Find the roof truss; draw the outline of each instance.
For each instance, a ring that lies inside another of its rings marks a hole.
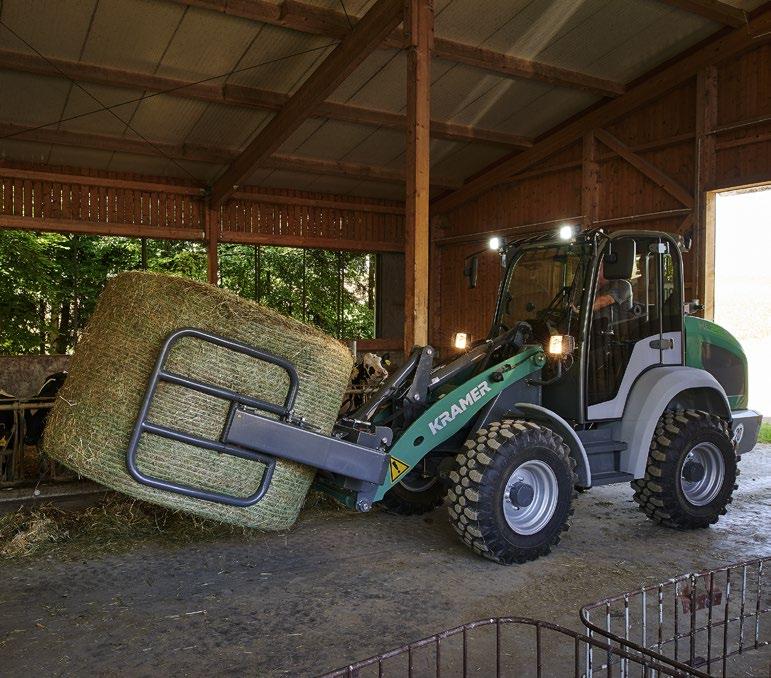
[[[364,17],[302,84],[281,109],[267,124],[228,167],[212,186],[211,196],[212,204],[217,204],[227,197],[251,172],[257,164],[272,154],[310,115],[310,111],[325,100],[357,67],[366,57],[403,19],[404,5],[402,0],[377,0]]]
[[[128,87],[155,93],[166,93],[173,96],[230,106],[277,112],[288,102],[289,96],[281,92],[230,84],[221,85],[216,79],[201,83],[108,67],[95,64],[50,58],[44,59],[36,55],[0,49],[0,69],[60,78],[62,72],[78,82],[112,86]],[[312,117],[331,119],[358,124],[404,130],[406,122],[405,115],[392,112],[327,101],[318,105],[312,112]],[[532,145],[532,140],[522,136],[483,128],[456,124],[434,119],[431,124],[431,136],[452,141],[483,143],[514,148],[526,148]]]
[[[771,41],[771,4],[767,4],[765,9],[753,16],[747,28],[740,28],[719,36],[642,80],[622,96],[601,105],[545,134],[533,147],[510,157],[480,173],[458,190],[434,202],[432,206],[437,212],[446,212],[523,172],[533,165],[545,159],[581,138],[586,133],[608,125],[615,120],[631,112],[694,76],[699,70],[754,47]]]
[[[625,90],[622,84],[582,73],[449,40],[435,38],[433,52],[436,57],[472,66],[502,77],[543,81],[557,86],[582,89],[604,97],[618,96]],[[296,0],[285,0],[277,5],[260,0],[171,0],[183,5],[203,8],[250,20],[266,23],[306,33],[342,40],[350,31],[347,16],[341,12],[312,5]],[[380,41],[379,47],[402,48],[406,45],[404,30],[396,29]],[[362,20],[351,15],[350,20],[354,25]]]

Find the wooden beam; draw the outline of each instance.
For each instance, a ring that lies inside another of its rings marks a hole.
[[[407,132],[406,167],[405,246],[404,352],[407,356],[415,345],[424,346],[428,344],[429,248],[429,196],[430,150],[429,128],[430,124],[431,54],[434,15],[433,0],[407,0],[405,22],[409,43],[407,50]]]
[[[622,84],[547,64],[479,48],[450,40],[435,38],[434,55],[439,58],[476,67],[502,77],[542,81],[558,86],[581,89],[603,96],[616,96],[624,91]],[[255,10],[247,0],[172,0],[183,5],[201,7],[302,32],[340,40],[350,33],[349,20],[355,26],[360,19],[336,10],[323,8],[295,0],[285,0],[280,4],[278,14],[268,8],[262,8],[259,1]],[[405,44],[404,32],[396,29],[381,41],[380,47],[402,49]]]
[[[709,190],[715,187],[717,175],[717,138],[713,133],[718,123],[718,70],[714,65],[698,71],[695,103],[696,128],[695,151],[695,191],[697,202],[691,220],[693,231],[696,262],[693,281],[699,297],[702,301],[704,318],[712,318],[714,313],[715,278],[714,266],[715,262],[715,229],[714,198],[708,194]],[[689,224],[685,224],[683,228],[688,228]]]
[[[17,167],[5,164],[0,164],[0,177],[7,177],[19,179],[85,186],[94,186],[127,190],[169,193],[197,197],[201,197],[204,193],[204,189],[169,183],[105,177],[53,170],[49,168],[41,169],[33,169]]]
[[[377,0],[365,16],[304,82],[290,98],[285,105],[248,145],[244,151],[232,162],[212,187],[211,195],[212,205],[217,205],[241,184],[258,163],[274,153],[280,146],[309,116],[312,109],[326,99],[359,65],[385,36],[389,34],[402,20],[403,0]]]
[[[320,197],[308,198],[291,195],[285,195],[266,192],[258,190],[246,190],[236,192],[231,196],[235,199],[253,200],[261,203],[319,207],[338,210],[403,215],[405,211],[403,204],[393,204],[350,201],[339,198],[328,198]]]
[[[288,171],[315,173],[323,175],[335,175],[373,181],[380,181],[388,183],[404,183],[405,179],[404,170],[387,168],[357,163],[309,158],[305,156],[283,155],[275,154],[261,163],[262,167]],[[434,176],[431,181],[431,185],[440,188],[458,188],[462,182],[446,177]]]
[[[218,242],[225,243],[263,245],[276,245],[290,247],[328,249],[332,250],[378,252],[400,252],[405,249],[402,243],[387,241],[371,241],[305,236],[283,235],[223,230],[220,234]]]
[[[202,83],[85,63],[51,58],[44,59],[35,55],[0,49],[0,69],[60,78],[62,72],[74,80],[113,87],[125,87],[194,100],[277,113],[286,104],[290,96],[281,92],[233,84],[221,84],[216,81]],[[321,103],[312,113],[312,117],[338,120],[358,124],[404,130],[407,118],[399,113],[327,101]],[[522,136],[442,121],[434,120],[431,127],[432,136],[453,141],[483,143],[514,148],[526,148],[532,146],[532,140]]]
[[[590,228],[598,220],[600,189],[600,175],[596,140],[593,132],[589,132],[583,136],[582,161],[582,225],[584,229]]]
[[[716,0],[660,0],[663,2],[689,13],[691,13],[721,24],[737,28],[744,26],[747,22],[747,16],[745,12],[738,8]]]
[[[434,56],[484,70],[499,76],[520,79],[536,80],[557,86],[582,90],[604,97],[617,97],[626,90],[622,84],[570,70],[474,46],[437,38],[435,42]]]
[[[207,275],[208,283],[217,286],[219,279],[218,242],[220,225],[219,221],[220,213],[219,209],[211,209],[208,204],[204,206],[204,218],[207,252]]]
[[[666,67],[655,71],[621,96],[594,108],[577,118],[556,128],[542,137],[533,147],[496,164],[467,183],[460,189],[436,201],[432,206],[436,212],[447,212],[516,175],[580,139],[587,131],[605,126],[624,115],[641,107],[691,78],[698,70],[717,63],[754,47],[771,41],[771,7],[752,17],[748,29],[738,29],[714,39]]]
[[[139,139],[44,128],[38,129],[13,123],[0,122],[0,136],[14,134],[22,141],[87,148],[161,157],[160,150],[168,157],[177,160],[200,162],[214,164],[224,164],[232,161],[240,155],[238,151],[215,146],[196,144],[179,145],[153,141],[152,146]],[[379,166],[318,159],[305,156],[275,154],[263,162],[264,167],[286,171],[352,178],[389,183],[405,183],[404,172]],[[436,177],[436,188],[454,189],[460,186],[459,181],[445,177]]]
[[[0,228],[96,235],[131,237],[145,237],[157,239],[184,240],[204,240],[204,230],[191,228],[178,229],[172,228],[154,227],[138,224],[95,222],[76,220],[26,217],[0,214]]]
[[[687,207],[694,207],[694,196],[677,182],[661,170],[634,152],[617,138],[604,130],[597,130],[594,134],[598,140],[616,153],[652,181]]]

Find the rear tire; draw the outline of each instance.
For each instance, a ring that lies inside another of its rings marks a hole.
[[[466,442],[464,451],[456,457],[458,468],[449,474],[453,484],[448,493],[450,522],[465,544],[484,557],[502,564],[523,563],[547,554],[559,542],[561,533],[569,528],[569,519],[573,512],[574,486],[577,480],[573,470],[575,464],[561,438],[551,430],[528,421],[507,419],[501,422],[491,423]]]
[[[402,481],[391,488],[385,495],[380,503],[390,512],[401,515],[420,515],[432,511],[443,503],[446,491],[441,479],[437,477],[425,477],[417,469],[413,469]]]
[[[665,411],[659,420],[650,449],[645,477],[632,482],[634,497],[642,511],[652,520],[665,526],[680,529],[693,529],[706,527],[717,522],[720,516],[725,514],[732,499],[733,490],[737,488],[736,479],[739,474],[736,455],[727,423],[717,416],[698,410]]]

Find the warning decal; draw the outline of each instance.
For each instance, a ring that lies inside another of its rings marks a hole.
[[[390,476],[391,482],[394,482],[409,469],[409,465],[406,463],[394,457],[390,457]]]

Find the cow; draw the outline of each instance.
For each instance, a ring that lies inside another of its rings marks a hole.
[[[16,418],[14,410],[0,410],[0,480],[10,480],[9,473],[13,463],[13,452],[15,448],[16,428]],[[16,397],[0,389],[0,405],[11,405],[18,401]]]
[[[26,432],[25,439],[25,443],[29,445],[37,445],[40,443],[50,410],[50,408],[41,408],[37,409],[30,409],[25,411],[25,426]],[[43,384],[38,391],[36,398],[43,399],[54,399],[57,394],[63,385],[67,375],[67,371],[60,371],[47,376]]]
[[[362,405],[373,390],[377,389],[388,376],[388,371],[384,365],[391,365],[387,355],[382,357],[366,352],[361,358],[357,359],[352,369],[351,376],[345,398],[339,412],[340,417],[352,414]]]

